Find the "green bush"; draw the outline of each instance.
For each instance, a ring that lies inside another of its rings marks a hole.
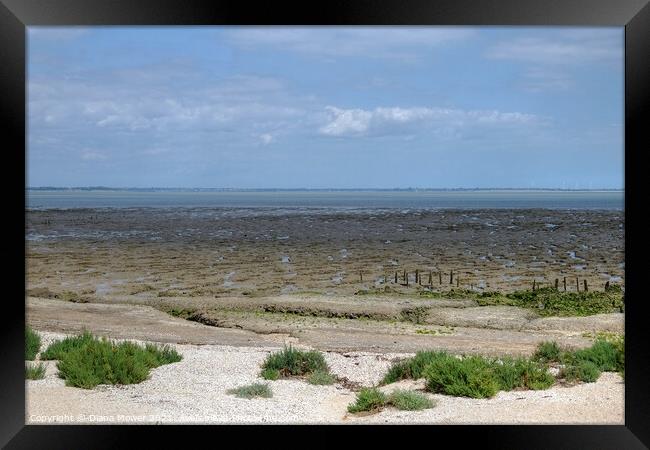
[[[276,369],[275,369],[265,368],[267,369],[263,369],[261,373],[261,377],[267,380],[276,380],[280,378],[280,371]]]
[[[489,295],[474,295],[467,298],[474,298],[480,306],[495,305],[508,305],[534,309],[542,316],[583,316],[621,311],[624,306],[622,289],[611,289],[607,291],[568,292],[558,291],[551,287],[546,287],[534,290],[523,290],[505,294],[495,293],[489,293]]]
[[[228,390],[227,393],[242,398],[251,399],[257,397],[268,398],[272,397],[272,392],[270,388],[267,384],[261,383],[254,383],[252,384]]]
[[[34,360],[40,349],[41,345],[41,341],[40,336],[29,327],[26,327],[25,338],[25,359],[30,361]]]
[[[322,354],[317,351],[301,351],[289,346],[278,352],[272,353],[267,357],[262,366],[262,376],[271,374],[273,370],[278,371],[279,375],[283,377],[308,375],[316,371],[329,372],[329,369]]]
[[[324,371],[319,370],[312,373],[308,378],[308,383],[315,385],[329,385],[333,384],[336,380],[334,376],[329,373]]]
[[[389,384],[404,379],[418,379],[423,377],[425,367],[433,361],[448,357],[447,353],[443,351],[420,351],[413,357],[397,363],[392,366],[381,382],[381,384]]]
[[[419,410],[428,409],[434,407],[434,402],[422,394],[414,391],[402,390],[396,390],[391,393],[386,402],[388,404],[390,404],[401,410]]]
[[[573,353],[572,358],[568,358],[570,363],[575,360],[582,361],[589,361],[596,365],[600,371],[621,371],[624,367],[624,350],[622,350],[622,346],[618,346],[611,342],[604,340],[597,340],[590,348],[578,350]]]
[[[454,396],[462,396],[474,398],[485,398],[494,396],[500,387],[495,375],[493,366],[485,358],[474,356],[469,356],[461,360],[453,356],[448,356],[433,361],[427,366],[424,372],[427,390]]]
[[[553,341],[551,342],[547,341],[539,344],[533,356],[533,359],[542,362],[560,362],[561,350],[557,343]]]
[[[555,380],[553,376],[549,373],[545,365],[537,361],[524,358],[502,358],[504,359],[494,361],[493,366],[496,379],[499,384],[500,390],[509,391],[518,388],[523,388],[537,390],[546,389],[553,385]]]
[[[27,363],[25,367],[25,375],[26,379],[36,380],[43,379],[45,375],[46,369],[45,365],[42,363],[35,364]]]
[[[594,382],[597,380],[601,373],[597,365],[590,361],[586,360],[577,360],[572,364],[565,366],[560,372],[559,377],[564,379],[569,382],[581,381],[586,382]]]
[[[41,354],[41,360],[62,360],[63,355],[71,351],[76,350],[84,346],[92,343],[95,339],[91,333],[85,331],[80,335],[67,337],[61,340],[58,340],[49,345]]]
[[[170,346],[160,346],[149,344],[142,346],[132,342],[114,343],[104,338],[99,339],[86,332],[80,336],[69,337],[54,343],[44,352],[45,359],[56,359],[60,377],[66,380],[66,385],[89,389],[101,384],[132,384],[141,382],[147,379],[150,369],[166,364],[180,361],[182,357]]]
[[[348,406],[348,412],[354,413],[379,410],[385,405],[387,400],[385,394],[375,388],[362,388],[357,394],[355,402]]]

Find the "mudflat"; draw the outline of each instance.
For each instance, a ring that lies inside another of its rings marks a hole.
[[[102,209],[35,210],[27,213],[27,273],[29,289],[48,289],[54,292],[72,291],[82,295],[102,299],[123,295],[139,298],[257,296],[312,292],[327,295],[352,294],[358,291],[387,286],[401,293],[412,293],[420,289],[414,273],[419,270],[421,283],[436,289],[455,287],[479,290],[511,291],[531,288],[533,281],[539,286],[552,286],[557,278],[562,290],[566,276],[567,290],[583,289],[585,279],[590,289],[602,289],[607,281],[624,286],[624,217],[622,211],[595,210],[354,210],[250,208],[106,208]],[[404,271],[410,284],[405,286]]]

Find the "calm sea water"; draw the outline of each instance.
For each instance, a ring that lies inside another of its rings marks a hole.
[[[127,191],[28,191],[26,193],[28,208],[46,209],[51,208],[79,208],[190,207],[264,207],[349,208],[413,208],[418,209],[441,208],[475,209],[480,208],[501,208],[506,209],[523,208],[568,209],[624,209],[624,191],[532,191],[528,190],[452,191],[247,191],[200,192],[188,191],[157,191],[149,192]]]

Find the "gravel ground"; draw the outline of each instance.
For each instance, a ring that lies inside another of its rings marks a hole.
[[[261,363],[270,352],[280,348],[237,347],[213,345],[175,345],[184,358],[181,362],[162,366],[151,371],[150,379],[137,385],[119,386],[99,386],[91,391],[67,386],[57,377],[56,362],[47,362],[48,369],[44,380],[26,380],[27,423],[159,423],[163,424],[206,423],[214,424],[231,423],[430,423],[457,424],[512,424],[527,423],[550,424],[624,424],[624,385],[618,373],[604,373],[597,382],[571,387],[554,387],[548,390],[501,392],[491,399],[479,400],[428,394],[437,404],[433,409],[417,412],[401,411],[391,408],[370,416],[351,416],[346,413],[347,405],[354,400],[355,393],[342,385],[314,386],[300,380],[280,380],[269,382],[274,396],[268,399],[240,399],[226,393],[228,389],[263,380],[258,377]],[[367,386],[377,383],[395,358],[409,356],[405,354],[377,354],[361,352],[339,353],[327,352],[325,357],[333,373],[355,383]],[[421,382],[407,380],[381,389],[388,390],[398,387],[422,388]],[[39,330],[45,348],[53,339],[60,339],[63,335]]]

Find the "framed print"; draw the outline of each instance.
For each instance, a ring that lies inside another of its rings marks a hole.
[[[179,432],[214,434],[213,425],[235,437],[248,428],[270,433],[329,433],[331,429],[379,436],[416,430],[435,437],[476,437],[499,448],[641,448],[648,444],[647,331],[643,323],[641,241],[644,132],[648,93],[650,8],[645,1],[603,2],[334,2],[303,7],[286,3],[43,1],[2,0],[2,116],[10,139],[9,229],[25,239],[11,239],[10,257],[25,263],[8,265],[7,285],[24,291],[24,303],[6,298],[2,443],[8,447],[124,447],[137,433],[166,439]]]

